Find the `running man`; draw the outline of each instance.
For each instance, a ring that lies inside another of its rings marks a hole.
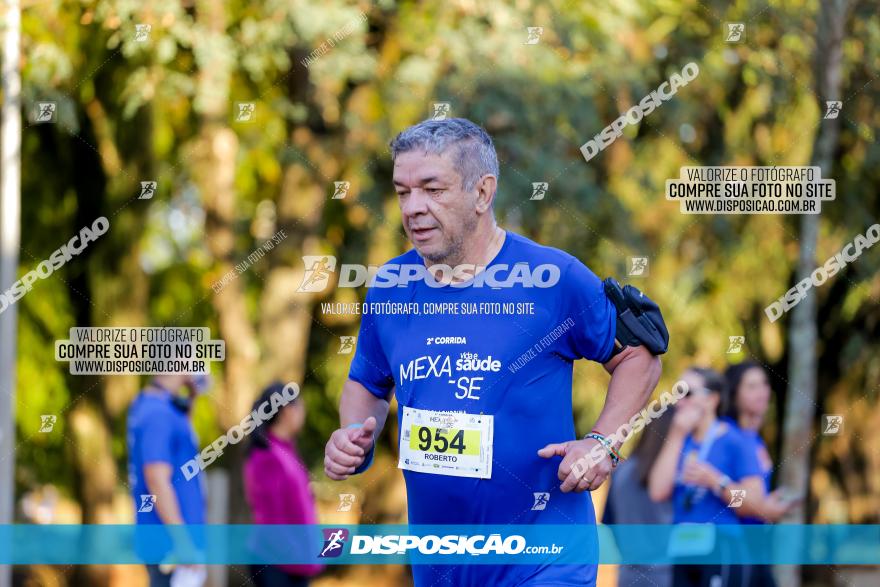
[[[611,472],[613,447],[601,450],[608,457],[590,468],[572,466],[583,457],[645,405],[660,376],[660,360],[632,338],[632,332],[622,332],[617,309],[598,278],[575,257],[497,227],[493,210],[499,172],[493,141],[483,129],[466,119],[428,120],[405,130],[392,142],[393,176],[405,232],[415,248],[388,262],[400,265],[400,274],[441,264],[454,268],[469,264],[470,271],[438,270],[403,287],[371,287],[367,303],[458,303],[460,308],[492,307],[479,304],[514,304],[519,314],[447,315],[363,315],[352,366],[340,402],[341,428],[332,434],[326,446],[325,473],[339,481],[366,469],[372,463],[374,440],[386,421],[392,392],[398,399],[399,463],[407,485],[409,524],[596,524],[589,493],[601,485]],[[451,566],[413,565],[416,586],[529,585],[595,585],[595,565],[474,565]],[[604,407],[593,428],[592,438],[581,440],[575,431],[572,409],[572,365],[580,357],[602,363],[611,376]],[[536,492],[550,493],[544,509],[533,509]]]

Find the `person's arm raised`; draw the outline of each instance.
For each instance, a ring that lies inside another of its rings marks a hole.
[[[664,444],[651,469],[648,480],[648,491],[650,499],[656,502],[662,502],[668,500],[673,492],[678,471],[678,465],[687,435],[692,432],[699,422],[701,415],[698,409],[691,407],[676,408],[672,423],[665,439]]]

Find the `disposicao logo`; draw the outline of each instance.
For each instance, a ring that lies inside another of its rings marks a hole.
[[[510,288],[518,285],[529,288],[548,288],[558,284],[561,274],[560,268],[553,264],[542,264],[532,267],[527,262],[520,262],[513,265],[503,264],[492,265],[479,272],[476,265],[463,264],[453,267],[443,264],[426,267],[422,264],[387,264],[380,266],[368,266],[356,264],[341,264],[337,272],[337,257],[326,255],[322,256],[302,256],[305,268],[302,282],[296,291],[300,293],[316,293],[326,289],[333,274],[338,274],[337,287],[348,288],[366,287],[377,288],[408,287],[411,282],[422,281],[429,287],[438,288],[452,278],[460,281],[452,283],[451,287],[469,287]]]
[[[334,558],[340,556],[344,549],[344,545],[349,536],[349,530],[340,528],[338,529],[322,529],[324,536],[324,543],[319,558]]]

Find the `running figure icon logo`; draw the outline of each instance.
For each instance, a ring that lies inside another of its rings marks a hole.
[[[744,336],[729,336],[729,345],[727,350],[727,354],[732,354],[741,352],[745,340]]]
[[[155,193],[157,186],[157,181],[141,181],[141,191],[138,199],[151,199]]]
[[[730,489],[731,497],[728,507],[734,508],[738,508],[742,506],[744,500],[746,495],[746,490],[742,489]]]
[[[253,122],[255,119],[255,102],[238,102],[236,105],[236,115],[235,122]]]
[[[549,182],[532,182],[532,186],[533,190],[531,195],[530,200],[542,200],[547,192],[549,186]]]
[[[630,257],[630,267],[628,273],[629,276],[646,276],[648,269],[648,257]]]
[[[156,499],[156,495],[148,494],[141,494],[140,496],[141,502],[139,506],[137,511],[141,513],[148,513],[153,511]]]
[[[543,33],[543,27],[527,27],[527,32],[528,36],[524,44],[529,45],[539,44],[538,43]]]
[[[727,27],[728,31],[727,36],[724,42],[739,42],[742,38],[745,31],[745,25],[742,23],[727,23]]]
[[[150,36],[151,28],[151,24],[135,24],[135,34],[134,41],[141,43],[148,41]]]
[[[334,193],[331,199],[344,199],[347,194],[350,187],[350,182],[346,181],[334,181]]]
[[[39,123],[48,122],[55,122],[55,115],[57,106],[55,102],[37,102],[35,109],[35,122]]]
[[[57,416],[53,415],[41,415],[41,423],[40,427],[39,432],[43,433],[47,433],[52,431],[57,420]]]
[[[826,101],[826,111],[824,115],[823,119],[837,119],[842,107],[842,101]]]
[[[324,290],[328,284],[330,276],[335,270],[336,266],[336,256],[323,255],[321,256],[303,256],[305,271],[302,282],[297,291],[301,293],[306,292],[319,292]]]
[[[340,503],[337,509],[338,512],[347,512],[351,511],[353,505],[356,499],[355,494],[339,494]]]
[[[355,344],[357,337],[353,336],[340,336],[340,346],[337,354],[350,354],[354,349]]]
[[[843,415],[824,414],[823,417],[823,422],[822,435],[836,435],[840,433],[843,426]]]
[[[341,528],[339,529],[322,529],[324,536],[324,546],[318,558],[334,558],[342,555],[344,544],[349,536],[349,530]]]
[[[450,113],[451,104],[447,102],[440,102],[438,103],[433,103],[433,109],[432,120],[443,120],[447,119]]]
[[[550,496],[549,492],[533,492],[534,499],[534,503],[531,509],[534,511],[545,510]]]

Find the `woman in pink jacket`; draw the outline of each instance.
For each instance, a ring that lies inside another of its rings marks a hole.
[[[260,525],[280,524],[293,525],[309,525],[317,523],[315,501],[309,487],[309,472],[299,455],[296,446],[296,438],[303,427],[305,416],[305,408],[301,399],[297,399],[279,408],[275,414],[252,432],[244,472],[244,483],[247,500],[253,515],[253,523]],[[296,565],[251,565],[250,570],[251,579],[256,587],[303,587],[308,585],[310,579],[322,570],[322,565],[300,564]],[[254,410],[271,400],[273,394],[277,393],[284,396],[282,383],[274,383],[265,389],[253,406]]]

